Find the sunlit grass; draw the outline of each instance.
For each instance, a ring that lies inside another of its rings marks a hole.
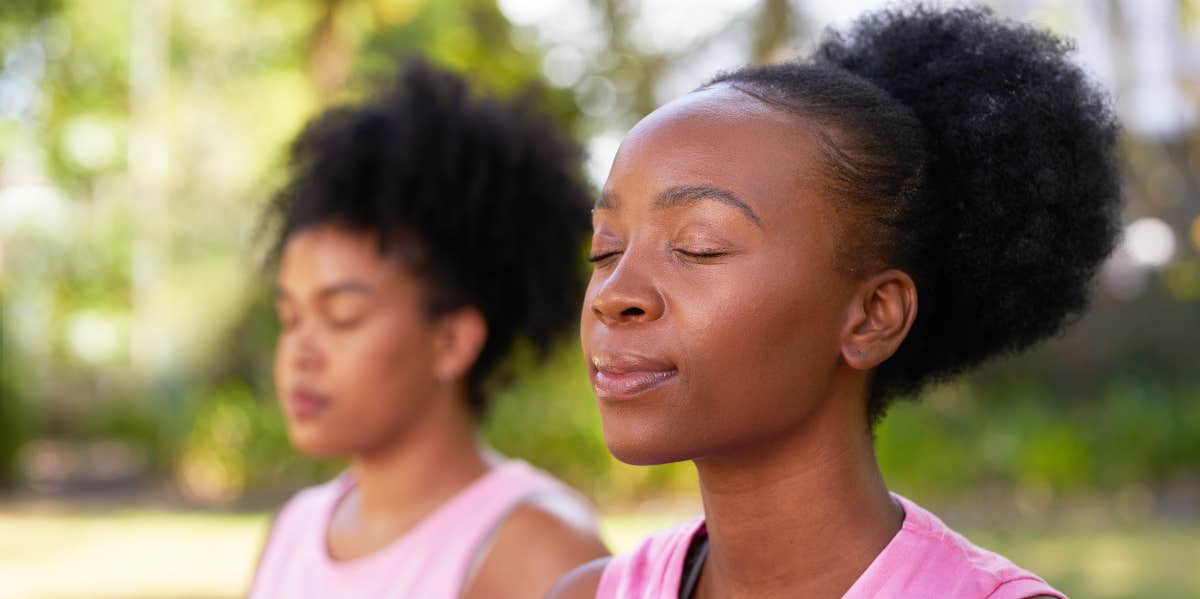
[[[267,517],[261,514],[246,515],[140,512],[94,515],[71,514],[37,515],[0,515],[0,597],[7,598],[197,598],[235,597],[243,595],[256,559]]]
[[[1060,527],[1033,529],[1026,527],[1004,530],[991,529],[966,531],[973,541],[1005,555],[1018,564],[1031,569],[1074,597],[1104,599],[1160,598],[1194,599],[1200,596],[1200,523],[1173,525],[1161,521],[1136,525],[1122,525],[1101,530]]]
[[[240,597],[246,590],[267,523],[268,515],[146,511],[129,512],[0,514],[0,598],[162,598],[167,599]],[[977,543],[1007,555],[1017,563],[1038,572],[1067,593],[1080,598],[1111,599],[1196,597],[1200,586],[1200,521],[1182,525],[1149,522],[1100,530],[1073,524],[1037,528],[975,529],[964,531]],[[648,532],[671,525],[692,515],[665,512],[650,514],[617,514],[603,518],[603,537],[616,550],[627,549]]]

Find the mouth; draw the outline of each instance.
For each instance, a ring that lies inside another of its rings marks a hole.
[[[293,418],[297,420],[305,420],[313,418],[319,415],[331,405],[331,399],[327,396],[308,389],[298,387],[293,389],[288,395],[286,407]]]
[[[638,356],[603,354],[594,354],[589,361],[589,367],[593,389],[599,399],[628,399],[636,397],[661,386],[674,379],[678,373],[678,369],[672,364],[663,360]]]

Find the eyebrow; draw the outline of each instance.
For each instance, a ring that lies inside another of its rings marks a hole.
[[[324,288],[318,292],[318,296],[322,298],[328,297],[340,293],[353,293],[370,294],[373,290],[371,287],[363,283],[350,281],[335,284]]]
[[[603,189],[599,198],[593,206],[593,210],[599,210],[603,209],[610,210],[618,210],[620,205],[619,197],[613,192],[607,189]]]
[[[320,290],[317,295],[321,299],[340,293],[356,293],[369,294],[374,290],[371,287],[363,283],[352,281],[347,281],[328,286]],[[286,289],[277,285],[275,289],[275,295],[276,299],[284,299],[290,297]]]
[[[654,207],[660,209],[691,205],[703,201],[716,201],[736,208],[754,224],[762,230],[764,227],[762,221],[748,204],[743,201],[730,191],[707,185],[688,185],[684,186],[675,186],[661,192],[655,199]],[[606,189],[602,191],[600,197],[594,206],[592,210],[618,210],[620,206],[620,200],[616,193]]]
[[[667,208],[691,205],[703,201],[716,201],[734,207],[761,229],[763,228],[762,222],[749,205],[740,199],[730,191],[707,185],[690,185],[686,186],[675,186],[661,192],[656,198],[654,204],[656,208]]]

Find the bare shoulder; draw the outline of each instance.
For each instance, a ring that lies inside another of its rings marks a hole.
[[[546,599],[595,599],[598,587],[604,570],[611,558],[603,557],[594,560],[578,567],[568,573],[554,585],[546,595]]]
[[[469,599],[486,597],[499,599],[542,598],[554,583],[577,566],[610,554],[593,529],[588,513],[574,513],[569,505],[540,502],[522,504],[512,511],[498,527],[486,556],[470,581],[465,596]]]

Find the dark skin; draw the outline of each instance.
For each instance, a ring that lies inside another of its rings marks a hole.
[[[916,318],[917,294],[912,279],[899,269],[862,273],[844,265],[844,236],[854,232],[836,211],[836,198],[826,197],[814,133],[809,124],[723,84],[690,94],[661,108],[638,124],[624,140],[594,214],[593,271],[582,312],[581,334],[609,448],[621,460],[640,465],[691,459],[697,466],[711,546],[694,598],[841,597],[900,529],[904,513],[890,497],[876,461],[866,414],[866,394],[871,370],[895,352]],[[549,595],[557,598],[594,597],[606,559],[573,571]]]
[[[276,355],[275,379],[293,445],[308,455],[349,458],[356,486],[335,508],[326,536],[327,554],[335,561],[350,561],[378,551],[405,534],[435,509],[489,471],[497,460],[477,439],[474,417],[468,406],[466,376],[487,337],[486,323],[477,309],[468,307],[434,318],[425,311],[426,285],[393,257],[380,255],[375,235],[327,225],[296,233],[285,245],[277,286],[277,310],[283,325]],[[555,580],[574,566],[608,553],[600,542],[566,506],[530,503],[520,506],[501,523],[489,546],[484,548],[463,597],[540,598]]]

